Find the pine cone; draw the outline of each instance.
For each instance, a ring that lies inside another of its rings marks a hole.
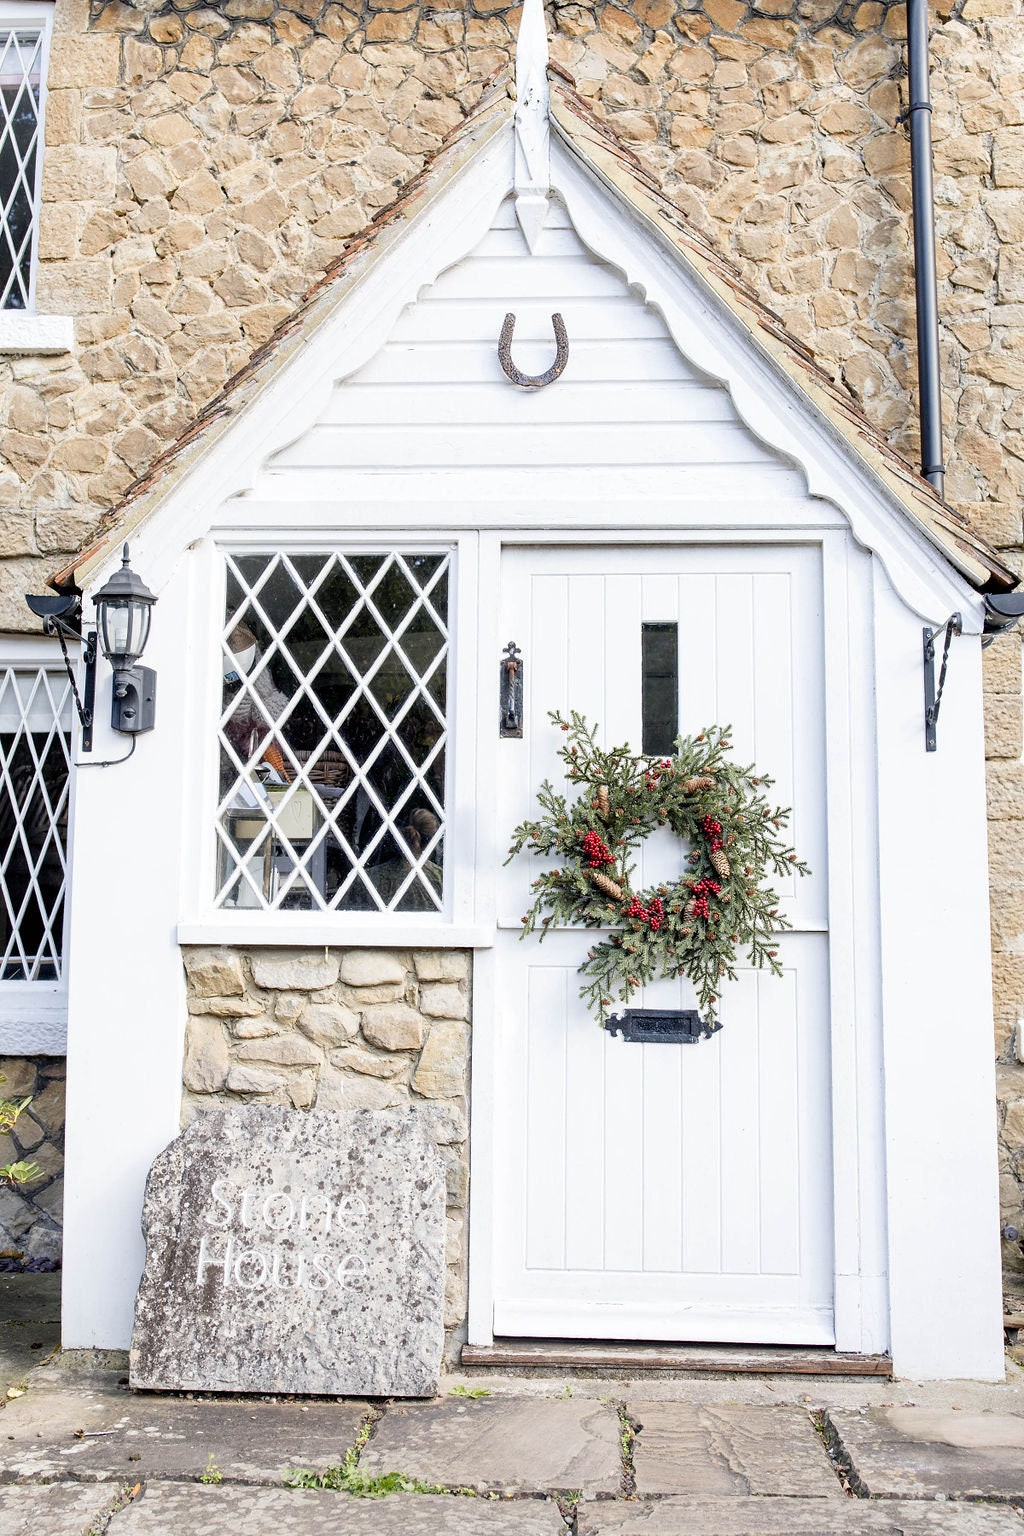
[[[696,913],[696,900],[691,898],[686,904],[684,911],[684,917],[690,919],[694,917]]]
[[[593,884],[604,893],[615,900],[621,900],[623,896],[622,887],[600,870],[591,869],[587,872]]]
[[[596,793],[597,807],[602,817],[608,817],[610,809],[610,797],[607,785],[601,784],[597,786]]]
[[[724,880],[731,875],[731,867],[725,852],[721,849],[712,849],[709,854],[709,860],[716,873]]]
[[[714,777],[709,775],[702,775],[688,778],[682,786],[685,794],[691,795],[714,787],[715,783]]]

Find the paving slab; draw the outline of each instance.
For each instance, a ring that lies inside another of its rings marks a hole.
[[[196,1478],[214,1466],[227,1481],[279,1484],[286,1468],[298,1466],[317,1470],[340,1461],[357,1434],[368,1405],[351,1401],[310,1405],[222,1399],[195,1400],[126,1394],[119,1400],[99,1396],[85,1404],[80,1394],[52,1403],[53,1394],[41,1394],[42,1401],[20,1416],[5,1413],[0,1422],[0,1481],[72,1479],[87,1482],[150,1479]]]
[[[566,1528],[555,1505],[546,1500],[491,1501],[483,1498],[417,1495],[398,1495],[383,1499],[355,1499],[340,1493],[308,1491],[149,1484],[139,1497],[113,1517],[107,1536],[165,1536],[178,1531],[184,1536],[442,1536],[565,1536]]]
[[[828,1420],[837,1438],[840,1454],[849,1460],[855,1490],[870,1496],[925,1498],[967,1498],[1024,1499],[1024,1415],[937,1410],[915,1406],[894,1406],[860,1411],[829,1410]]]
[[[671,1497],[647,1503],[599,1501],[578,1507],[578,1536],[1021,1536],[1021,1520],[1007,1507],[925,1502],[775,1498],[723,1498],[701,1499]]]
[[[633,1451],[637,1494],[721,1496],[782,1495],[843,1498],[844,1492],[808,1413],[796,1407],[755,1407],[738,1404],[702,1405],[658,1401],[628,1403],[628,1413],[638,1428]]]
[[[487,1490],[541,1493],[581,1489],[587,1496],[618,1494],[621,1482],[620,1429],[617,1412],[610,1404],[574,1400],[502,1399],[459,1400],[450,1398],[427,1404],[390,1407],[360,1458],[360,1468],[376,1474],[397,1470],[424,1481]]]
[[[104,1519],[113,1502],[114,1490],[86,1488],[76,1486],[10,1487],[0,1490],[0,1536],[79,1536]]]
[[[41,1323],[32,1321],[0,1324],[0,1400],[4,1395],[8,1387],[21,1385],[29,1373],[51,1354],[60,1344],[60,1323]]]
[[[59,1323],[61,1312],[61,1271],[20,1273],[0,1272],[0,1322],[40,1322]]]

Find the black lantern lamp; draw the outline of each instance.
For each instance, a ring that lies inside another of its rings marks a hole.
[[[111,727],[117,731],[134,735],[152,729],[155,723],[156,672],[137,665],[147,642],[155,596],[129,566],[129,546],[124,544],[122,566],[94,596],[100,648],[114,670]]]
[[[155,726],[156,671],[137,665],[148,638],[155,596],[129,567],[129,546],[124,544],[122,566],[94,596],[100,646],[113,669],[112,729],[134,736]],[[25,595],[30,610],[43,620],[44,633],[58,637],[82,728],[81,746],[84,753],[92,750],[97,648],[97,632],[82,635],[82,598],[79,593]],[[85,640],[83,659],[85,666],[84,700],[79,694],[75,671],[68,654],[66,639]]]

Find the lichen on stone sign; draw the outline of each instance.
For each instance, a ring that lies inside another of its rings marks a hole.
[[[146,1266],[137,1297],[129,1377],[134,1388],[343,1395],[430,1396],[437,1390],[444,1338],[445,1240],[445,1168],[437,1148],[415,1111],[333,1113],[251,1105],[201,1116],[156,1158],[147,1181],[143,1225],[147,1246]]]

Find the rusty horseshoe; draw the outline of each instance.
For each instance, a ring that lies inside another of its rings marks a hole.
[[[514,313],[508,313],[505,318],[498,345],[498,355],[503,371],[513,384],[526,389],[535,389],[543,387],[557,380],[566,367],[569,355],[568,337],[561,313],[554,313],[551,317],[556,344],[556,359],[547,372],[534,376],[525,374],[516,367],[511,358],[511,346],[516,320]]]

